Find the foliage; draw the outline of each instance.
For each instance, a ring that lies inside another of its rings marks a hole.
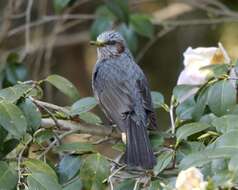
[[[100,117],[92,111],[98,105],[94,97],[80,97],[78,90],[72,83],[63,77],[55,74],[38,81],[26,81],[28,72],[20,57],[17,53],[10,53],[3,64],[1,64],[0,91],[0,189],[13,190],[27,189],[52,190],[77,190],[86,189],[103,190],[113,186],[115,190],[126,189],[134,189],[138,186],[142,189],[155,190],[159,189],[168,190],[174,189],[176,177],[180,171],[195,166],[200,169],[208,182],[207,189],[227,189],[236,187],[238,182],[238,168],[236,163],[238,156],[238,123],[237,84],[229,77],[230,71],[234,69],[237,75],[238,63],[217,65],[204,68],[212,71],[209,80],[204,84],[199,86],[185,85],[179,85],[174,88],[170,103],[168,106],[162,94],[155,91],[151,92],[154,109],[162,109],[169,115],[172,122],[167,126],[175,127],[175,133],[171,130],[159,133],[155,132],[150,132],[150,139],[158,162],[152,171],[129,171],[115,161],[100,152],[96,147],[101,140],[99,137],[94,141],[82,139],[78,142],[66,142],[65,137],[74,134],[84,135],[84,133],[92,135],[93,137],[102,135],[109,136],[110,142],[107,143],[119,151],[124,151],[125,147],[118,139],[118,134],[113,136],[114,129],[105,127]],[[124,36],[129,48],[135,53],[138,48],[138,39],[143,37],[149,39],[153,38],[155,29],[146,15],[135,13],[129,9],[128,0],[105,0],[105,4],[99,6],[96,10],[96,17],[91,28],[91,35],[93,39],[104,30],[111,29],[116,23],[118,31]],[[43,101],[45,85],[51,85],[68,97],[73,104],[62,107]],[[74,4],[74,0],[53,0],[55,12],[59,14],[67,9],[70,5]]]

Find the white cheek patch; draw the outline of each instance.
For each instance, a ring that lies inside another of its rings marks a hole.
[[[127,140],[126,135],[126,133],[123,133],[121,134],[123,143],[126,144]]]

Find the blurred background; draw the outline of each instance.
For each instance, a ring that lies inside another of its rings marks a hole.
[[[13,85],[18,81],[42,79],[53,73],[64,76],[74,83],[80,92],[81,97],[92,96],[91,81],[92,70],[96,60],[96,48],[89,46],[89,41],[105,30],[113,29],[120,31],[125,38],[137,62],[142,68],[148,78],[152,90],[160,91],[168,104],[173,88],[176,84],[177,78],[183,67],[183,52],[190,46],[194,48],[201,46],[217,46],[217,42],[222,42],[229,54],[234,59],[238,57],[238,0],[182,0],[178,1],[164,0],[67,0],[0,0],[0,84],[1,88]],[[70,105],[69,100],[59,92],[49,86],[45,86],[45,100],[60,105]],[[158,110],[158,121],[161,129],[169,128],[168,113]],[[102,116],[101,111],[95,110]]]

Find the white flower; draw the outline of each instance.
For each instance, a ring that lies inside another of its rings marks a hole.
[[[207,183],[203,178],[203,174],[197,168],[193,167],[190,168],[186,170],[183,170],[179,173],[177,178],[176,181],[176,190],[205,190],[207,185]]]
[[[223,47],[221,43],[219,43],[219,47],[210,47],[206,48],[202,47],[196,48],[194,49],[190,47],[184,52],[183,57],[184,55],[184,60],[183,62],[185,67],[183,71],[180,74],[177,83],[177,85],[183,84],[194,85],[200,85],[206,82],[207,78],[209,75],[210,71],[208,70],[201,70],[201,68],[209,65],[216,64],[226,63],[230,63],[230,59],[227,53]]]
[[[186,170],[182,170],[178,175],[177,179],[176,180],[176,190],[205,190],[207,185],[207,182],[203,180],[203,176],[201,172],[197,168],[193,167],[191,167]]]

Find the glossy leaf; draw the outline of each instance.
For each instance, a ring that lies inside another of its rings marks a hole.
[[[198,87],[194,85],[178,85],[174,87],[173,92],[174,97],[179,101],[177,102],[182,102],[186,99],[188,98],[198,91]]]
[[[238,154],[237,154],[233,156],[232,156],[228,165],[229,170],[232,171],[238,172],[238,167],[237,162],[238,158]]]
[[[0,150],[0,159],[6,156],[13,150],[16,148],[19,143],[19,140],[15,139],[10,139],[6,141],[5,141],[2,146],[2,148],[0,148],[1,152]]]
[[[18,81],[24,81],[26,79],[27,75],[27,69],[25,65],[20,63],[10,63],[9,65],[8,63],[5,70],[6,74],[6,81],[8,84],[13,85],[17,84]]]
[[[38,132],[34,135],[35,137],[35,141],[39,144],[40,144],[51,139],[51,138],[55,136],[54,132],[52,130],[48,129],[46,130],[42,130]]]
[[[0,102],[0,125],[11,134],[18,139],[22,137],[25,133],[26,132],[27,124],[26,120],[23,114],[19,108],[15,105],[11,103],[5,101],[1,101],[3,102]]]
[[[49,165],[44,162],[40,160],[34,159],[29,159],[25,161],[24,164],[32,173],[42,173],[42,175],[45,174],[49,176],[56,181],[57,181],[57,176],[55,172]]]
[[[30,90],[32,87],[30,85],[20,84],[18,85],[17,85],[10,87],[0,90],[0,99],[2,99],[13,103],[14,102],[15,102],[23,96],[26,92],[30,91]]]
[[[77,153],[93,152],[94,150],[93,151],[93,146],[91,144],[78,142],[75,142],[71,143],[67,143],[60,145],[57,147],[56,146],[56,151],[61,152]]]
[[[86,189],[91,189],[104,190],[105,188],[105,184],[103,184],[103,180],[105,180],[108,176],[110,172],[109,167],[109,163],[104,157],[99,154],[93,154],[89,156],[88,156],[82,164],[80,172],[80,177],[83,183],[83,185],[85,188]]]
[[[209,149],[195,153],[191,154],[187,156],[181,161],[180,165],[180,169],[184,169],[188,168],[192,166],[196,167],[197,166],[201,166],[208,163],[212,160],[223,158],[229,158],[235,154],[238,153],[238,148],[232,148],[226,147],[228,148],[216,148],[211,150]]]
[[[78,177],[76,180],[72,180],[72,182],[66,185],[63,189],[64,190],[82,190],[83,186],[82,188],[82,183],[80,179]]]
[[[57,75],[51,75],[47,77],[46,80],[47,81],[50,83],[63,93],[69,97],[74,101],[79,99],[79,95],[78,91],[74,85],[68,80],[61,76]]]
[[[2,146],[3,148],[3,145],[4,141],[7,136],[8,133],[7,130],[6,130],[2,127],[0,125],[0,150]]]
[[[171,151],[165,151],[161,153],[157,158],[157,163],[153,170],[154,170],[155,175],[157,175],[161,172],[169,165],[172,160],[173,156],[173,152]]]
[[[158,190],[162,189],[162,186],[160,184],[162,183],[158,180],[154,180],[156,181],[151,181],[150,185],[148,189],[149,190]]]
[[[86,123],[93,124],[101,124],[102,122],[102,121],[99,116],[98,116],[95,114],[91,112],[83,112],[85,113],[81,113],[79,116],[79,118],[86,122]]]
[[[110,1],[112,0],[106,0],[106,5],[113,14],[122,21],[126,22],[127,24],[129,16],[129,11],[128,0],[116,0]]]
[[[12,189],[16,187],[18,178],[17,174],[18,173],[14,170],[5,162],[0,161],[0,188],[4,190]]]
[[[200,68],[201,71],[207,71],[205,72],[209,71],[208,77],[211,78],[211,77],[215,77],[217,78],[222,76],[223,75],[227,74],[228,70],[228,64],[213,64]]]
[[[151,38],[153,37],[154,33],[154,28],[150,20],[147,16],[139,14],[132,14],[130,17],[130,23],[133,29],[139,34],[146,37]]]
[[[130,179],[125,179],[127,180],[123,180],[122,182],[117,185],[116,184],[115,190],[127,190],[125,189],[129,190],[134,188],[135,182],[134,180]]]
[[[79,171],[81,163],[80,158],[79,156],[73,155],[65,155],[60,162],[58,167],[58,171],[61,183],[64,183],[73,178]]]
[[[219,116],[220,116],[226,113],[228,108],[231,106],[236,104],[236,91],[235,89],[229,81],[224,80],[216,83],[212,86],[210,88],[210,95],[208,99],[208,105],[213,113],[214,113]]]
[[[110,17],[100,16],[102,17],[98,17],[93,23],[90,30],[91,39],[94,40],[96,40],[97,36],[103,32],[112,28],[113,22]]]
[[[177,140],[180,141],[183,139],[188,139],[186,138],[194,134],[202,131],[210,127],[210,125],[203,123],[188,123],[190,124],[186,124],[178,128],[178,129],[176,133]]]
[[[62,190],[61,186],[58,183],[52,176],[48,176],[47,174],[43,173],[35,173],[35,172],[31,174],[27,177],[27,183],[29,187],[29,190],[37,190],[35,189],[44,190]]]
[[[229,132],[231,131],[238,130],[238,116],[236,115],[226,115],[224,116],[223,116],[214,120],[212,123],[213,126],[215,126],[217,131],[223,133]]]
[[[23,113],[25,117],[26,118],[28,131],[33,132],[37,130],[40,127],[41,123],[41,114],[38,108],[31,100],[27,98],[19,104],[19,106]]]
[[[82,98],[73,104],[70,111],[71,113],[71,115],[78,115],[84,112],[86,112],[94,108],[97,104],[97,102],[95,98],[93,97],[85,97],[87,98]]]
[[[118,29],[118,30],[120,33],[124,38],[126,42],[129,49],[134,53],[137,51],[138,47],[138,38],[135,32],[131,27],[126,25],[127,24],[121,24]]]
[[[228,132],[224,134],[217,138],[214,145],[216,146],[214,147],[224,148],[222,147],[229,148],[237,148],[238,150],[238,130],[236,131],[234,131]]]
[[[158,92],[154,91],[152,91],[151,94],[153,105],[154,108],[156,109],[162,107],[162,106],[164,103],[164,98],[162,94]]]
[[[195,107],[196,103],[194,99],[194,97],[189,97],[180,104],[178,106],[176,109],[176,115],[177,115],[179,119],[184,120],[188,120],[193,118],[193,114]]]

